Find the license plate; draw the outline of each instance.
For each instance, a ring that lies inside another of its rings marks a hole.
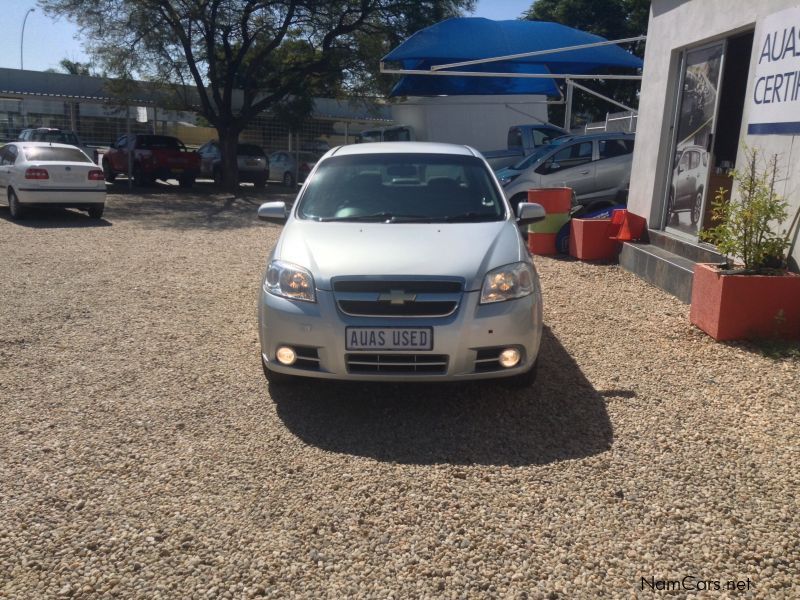
[[[245,161],[245,164],[248,166],[257,166],[259,163],[259,161],[255,159],[249,159]]]
[[[365,328],[350,327],[346,329],[346,350],[433,350],[433,333],[432,328],[385,328],[369,327]]]

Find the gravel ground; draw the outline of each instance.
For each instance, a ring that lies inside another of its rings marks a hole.
[[[798,394],[800,363],[766,358],[742,346],[717,344],[688,324],[688,307],[614,266],[538,258],[545,298],[546,330],[539,383],[528,392],[512,392],[490,383],[464,386],[306,384],[290,390],[268,389],[261,372],[256,329],[256,293],[264,260],[280,229],[254,220],[258,198],[231,200],[222,195],[159,188],[136,196],[117,186],[100,226],[78,213],[55,211],[23,224],[9,222],[6,208],[0,214],[0,597],[20,599],[61,597],[184,598],[303,597],[556,598],[685,596],[687,591],[652,591],[642,578],[662,589],[671,580],[721,582],[696,597],[800,598]],[[749,581],[749,592],[725,591],[727,580]]]

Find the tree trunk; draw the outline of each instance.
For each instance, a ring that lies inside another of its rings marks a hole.
[[[220,126],[217,129],[221,154],[221,170],[223,182],[225,188],[235,194],[238,192],[238,176],[237,153],[238,138],[240,132],[237,128]]]

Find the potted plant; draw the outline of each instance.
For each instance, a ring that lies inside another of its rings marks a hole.
[[[745,148],[746,167],[733,173],[738,197],[729,200],[722,188],[717,192],[712,208],[712,217],[718,225],[701,233],[701,239],[714,244],[728,260],[722,264],[699,264],[695,266],[690,316],[691,322],[717,340],[751,339],[775,337],[800,339],[800,276],[788,270],[788,259],[793,243],[793,233],[800,217],[800,209],[786,228],[782,229],[788,218],[788,204],[776,190],[779,174],[777,154],[765,161],[756,149]]]

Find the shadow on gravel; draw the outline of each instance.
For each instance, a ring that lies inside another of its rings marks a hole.
[[[225,230],[251,226],[257,222],[257,208],[261,203],[272,200],[293,201],[294,195],[282,186],[270,186],[264,190],[258,190],[251,186],[242,186],[236,196],[219,188],[212,183],[198,182],[190,190],[159,181],[152,186],[128,188],[127,181],[123,179],[107,187],[108,197],[107,204],[116,220],[134,221],[150,228],[170,228],[182,230],[201,229]]]
[[[519,465],[542,464],[591,456],[611,449],[613,432],[604,399],[591,385],[555,336],[546,328],[544,332],[538,380],[530,390],[511,390],[496,382],[478,382],[467,384],[359,384],[313,381],[285,387],[270,386],[270,393],[277,406],[278,415],[292,432],[305,442],[325,450],[372,458],[381,461],[411,464],[456,464]]]
[[[18,220],[13,220],[7,207],[2,207],[0,211],[0,218],[20,226],[37,229],[78,228],[108,227],[113,224],[105,219],[92,219],[85,212],[57,207],[47,207],[30,209],[25,218]]]

